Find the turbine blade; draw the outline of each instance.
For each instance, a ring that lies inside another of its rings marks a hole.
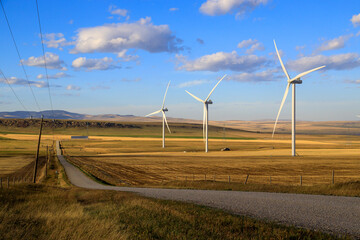
[[[168,130],[169,132],[170,134],[171,132],[171,131],[168,124],[165,113],[162,111],[163,116]]]
[[[168,82],[170,83],[168,83],[164,97],[162,106],[162,110],[164,107],[165,101],[168,89],[171,81]]]
[[[156,114],[162,111],[162,109],[157,111],[156,111],[145,116],[146,117]]]
[[[187,93],[197,100],[203,103],[206,102],[202,100],[189,92],[185,90]]]
[[[281,64],[283,70],[288,80],[290,80],[290,77],[283,63],[277,48],[275,40],[274,39],[275,50],[276,48],[277,55]]]
[[[215,89],[218,85],[227,75],[225,74],[218,82],[213,88],[206,99],[205,102],[208,100]]]
[[[286,89],[285,93],[282,100],[279,111],[278,112],[276,120],[274,126],[273,130],[272,137],[273,138],[277,124],[278,120],[279,117],[283,106],[285,101],[288,94],[289,89],[290,85],[290,83],[288,83]]]
[[[290,82],[297,79],[302,77],[310,73],[325,67],[325,64],[324,66],[318,67],[308,71],[302,73],[297,75],[295,78],[291,79],[291,80]]]

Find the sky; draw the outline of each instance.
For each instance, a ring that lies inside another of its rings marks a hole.
[[[167,84],[171,81],[165,105],[169,109],[167,117],[202,119],[203,106],[184,91],[186,90],[204,100],[213,87],[224,74],[228,75],[218,86],[211,96],[213,104],[209,106],[209,120],[275,120],[287,84],[287,79],[278,60],[273,41],[274,39],[289,75],[293,77],[300,73],[326,64],[324,69],[312,73],[302,78],[303,84],[296,86],[297,119],[315,121],[359,120],[360,108],[360,7],[358,0],[335,1],[321,0],[196,0],[192,1],[174,0],[78,0],[74,1],[54,0],[38,0],[38,4],[48,73],[47,81],[35,0],[1,0],[19,51],[18,55],[2,9],[0,9],[0,68],[6,79],[0,74],[0,111],[45,110],[53,109],[89,114],[114,114],[143,116],[160,109]],[[291,119],[291,94],[289,94],[279,119]],[[6,80],[11,84],[12,91]]]

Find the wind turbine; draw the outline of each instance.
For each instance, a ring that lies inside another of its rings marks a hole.
[[[302,84],[302,80],[300,78],[312,72],[320,69],[326,67],[324,66],[318,67],[308,71],[302,73],[291,79],[282,61],[279,53],[277,48],[275,40],[274,39],[274,43],[277,54],[278,57],[283,70],[287,78],[288,83],[280,106],[274,126],[272,136],[273,137],[274,135],[278,120],[281,111],[289,91],[290,85],[292,85],[292,156],[296,156],[296,148],[295,144],[296,138],[296,114],[295,95],[295,85],[298,84]]]
[[[166,117],[165,112],[169,111],[168,110],[167,108],[164,108],[165,101],[168,89],[171,81],[168,82],[170,83],[168,83],[164,97],[162,106],[160,110],[154,112],[147,115],[145,116],[147,117],[161,112],[162,114],[162,144],[162,148],[165,148],[165,123],[169,132],[170,134],[171,132],[171,131],[167,122],[167,121]]]
[[[205,100],[203,100],[199,98],[187,91],[186,92],[194,98],[200,102],[204,104],[203,121],[203,138],[205,134],[205,152],[208,152],[208,104],[212,104],[213,102],[209,99],[211,95],[220,82],[226,77],[226,73],[218,82],[213,88]]]

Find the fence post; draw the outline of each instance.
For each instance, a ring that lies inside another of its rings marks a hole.
[[[0,176],[0,188],[2,189],[3,188],[2,183],[2,178]]]
[[[269,180],[270,186],[271,184],[271,177],[270,175]]]
[[[244,183],[246,186],[249,176],[249,174],[248,174]]]
[[[9,188],[9,177],[7,177],[7,188]]]
[[[300,175],[300,186],[302,186],[302,175]]]
[[[214,175],[213,178],[213,182],[217,181],[214,179],[216,179],[216,175]]]
[[[15,186],[15,177],[13,177],[13,186]]]
[[[228,182],[230,183],[231,182],[230,175],[228,177]]]
[[[334,184],[335,183],[334,178],[334,170],[332,170],[332,184]]]
[[[194,175],[193,173],[193,175],[192,178],[193,176],[192,181],[194,181],[195,180]]]
[[[204,176],[205,182],[206,180],[206,173]]]
[[[187,182],[187,176],[185,176],[185,182]]]

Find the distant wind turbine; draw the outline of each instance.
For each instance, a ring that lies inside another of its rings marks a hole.
[[[320,69],[326,67],[324,66],[318,67],[308,71],[302,73],[291,79],[282,61],[278,50],[276,44],[275,40],[274,39],[274,43],[277,54],[278,57],[283,70],[288,80],[288,83],[281,103],[280,108],[277,115],[273,130],[272,137],[274,136],[275,131],[280,114],[285,101],[291,84],[292,86],[292,156],[296,156],[296,148],[295,144],[296,138],[296,114],[295,95],[295,84],[302,84],[302,80],[300,78],[312,72]]]
[[[165,113],[166,112],[169,110],[166,108],[164,108],[165,101],[168,89],[171,81],[170,80],[167,86],[163,101],[162,106],[160,110],[154,112],[147,115],[145,116],[147,117],[161,112],[162,114],[162,125],[163,123],[162,130],[162,148],[165,148],[165,123],[169,132],[170,134],[171,132],[171,131],[168,124]]]
[[[199,98],[187,91],[186,92],[194,98],[200,102],[204,104],[203,121],[203,138],[205,134],[205,152],[208,152],[208,104],[212,104],[213,102],[209,99],[211,95],[215,89],[219,84],[226,76],[226,73],[218,82],[211,91],[205,100],[203,100]]]

